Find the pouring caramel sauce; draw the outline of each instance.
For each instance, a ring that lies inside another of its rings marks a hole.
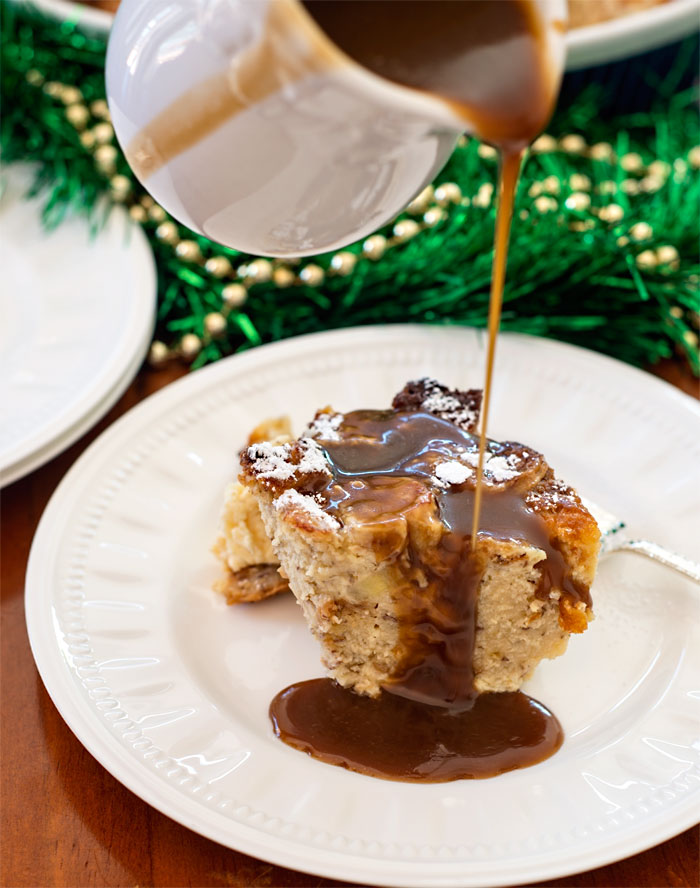
[[[431,782],[491,776],[537,763],[553,754],[563,742],[563,731],[553,713],[521,692],[478,695],[473,687],[473,655],[480,568],[477,543],[480,533],[528,541],[546,551],[539,594],[554,586],[573,599],[590,602],[587,589],[580,588],[567,573],[563,557],[552,544],[543,523],[517,491],[485,491],[483,468],[486,449],[500,446],[486,438],[497,334],[499,329],[513,206],[525,148],[544,128],[552,112],[558,84],[547,62],[543,33],[531,5],[521,0],[453,2],[449,0],[305,0],[303,5],[333,42],[353,60],[386,79],[435,95],[448,102],[481,138],[493,144],[500,152],[498,202],[488,326],[488,341],[476,484],[436,494],[441,518],[450,531],[442,539],[434,564],[418,566],[428,585],[409,584],[400,632],[408,654],[402,675],[375,700],[359,696],[326,679],[297,683],[279,693],[271,703],[270,714],[276,734],[287,743],[326,762],[387,779]],[[357,411],[344,418],[375,442],[374,449],[325,444],[334,476],[330,488],[320,493],[329,509],[358,505],[363,494],[372,510],[395,498],[396,478],[427,475],[437,454],[465,434],[448,423],[420,413],[384,415]]]

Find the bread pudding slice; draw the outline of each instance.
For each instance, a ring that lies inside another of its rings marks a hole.
[[[430,379],[407,384],[388,411],[357,410],[344,415],[322,410],[299,440],[253,443],[241,453],[241,486],[256,503],[272,549],[312,631],[320,643],[323,663],[340,685],[374,697],[383,689],[423,702],[447,706],[466,704],[476,692],[517,690],[541,660],[564,652],[570,632],[583,632],[592,616],[589,588],[595,571],[599,542],[599,529],[572,489],[556,479],[541,453],[516,443],[489,441],[484,467],[484,493],[479,534],[472,545],[471,524],[479,441],[475,433],[482,393],[451,391]]]

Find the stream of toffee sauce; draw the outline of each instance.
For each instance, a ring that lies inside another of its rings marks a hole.
[[[521,692],[478,695],[473,686],[473,660],[478,588],[482,576],[477,547],[478,533],[531,542],[547,551],[539,592],[545,594],[553,585],[574,599],[590,602],[587,589],[579,588],[568,574],[563,557],[551,543],[542,519],[527,506],[521,493],[511,490],[485,493],[483,471],[485,452],[503,447],[486,439],[497,334],[499,329],[513,206],[525,148],[547,125],[557,92],[547,64],[541,27],[529,5],[521,0],[453,2],[449,0],[333,0],[305,0],[304,5],[331,40],[353,59],[383,77],[437,95],[449,102],[483,139],[495,145],[500,153],[498,201],[488,325],[488,340],[476,483],[437,494],[441,519],[450,531],[443,536],[432,564],[411,554],[424,586],[414,578],[408,585],[399,631],[408,654],[402,675],[376,699],[361,697],[324,678],[295,684],[276,695],[269,712],[276,734],[288,744],[327,762],[386,779],[431,782],[486,777],[537,763],[553,754],[564,740],[560,724],[550,711]],[[429,473],[436,453],[444,455],[464,432],[424,414],[373,414],[357,412],[344,418],[375,442],[373,446],[326,445],[333,472],[333,490],[320,493],[330,507],[352,504],[380,513],[400,501],[395,481],[407,496],[406,477]],[[342,478],[354,477],[354,484],[341,483]]]

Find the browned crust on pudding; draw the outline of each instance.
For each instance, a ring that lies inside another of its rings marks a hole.
[[[288,581],[279,574],[279,564],[256,564],[239,570],[235,572],[228,570],[215,584],[214,589],[225,597],[228,604],[251,603],[263,600],[283,592],[289,591]]]

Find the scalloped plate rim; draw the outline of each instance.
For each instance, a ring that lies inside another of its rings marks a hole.
[[[50,621],[36,605],[40,600],[50,599],[50,591],[41,578],[45,564],[58,553],[62,540],[51,529],[74,508],[81,475],[87,478],[116,444],[138,428],[144,416],[151,414],[153,422],[180,400],[228,375],[231,365],[248,369],[267,362],[269,356],[283,357],[285,351],[315,343],[326,349],[335,342],[360,335],[380,340],[387,335],[394,338],[403,331],[429,339],[443,331],[459,331],[474,338],[479,349],[483,346],[483,331],[465,328],[419,325],[388,325],[345,329],[297,337],[224,359],[172,384],[141,402],[106,430],[74,464],[53,495],[41,519],[30,554],[25,595],[28,632],[32,651],[45,687],[66,723],[91,754],[127,788],[165,815],[220,844],[302,872],[363,883],[402,886],[500,885],[562,877],[606,864],[647,849],[696,824],[698,812],[692,795],[677,805],[671,818],[665,812],[650,817],[641,829],[635,827],[631,837],[624,831],[597,843],[583,842],[584,850],[575,855],[568,849],[567,860],[553,859],[547,851],[527,860],[528,872],[522,872],[522,860],[505,861],[495,873],[493,861],[408,861],[384,860],[307,846],[300,852],[298,842],[266,834],[244,824],[220,818],[213,810],[191,806],[188,798],[153,774],[143,763],[134,758],[120,741],[87,707],[68,668],[56,671],[56,664],[63,662]],[[676,400],[679,406],[700,418],[700,405],[665,382],[614,359],[567,344],[519,334],[503,334],[506,338],[532,342],[558,353],[573,352],[581,358],[605,363],[623,373],[630,383],[655,388],[659,395]]]

